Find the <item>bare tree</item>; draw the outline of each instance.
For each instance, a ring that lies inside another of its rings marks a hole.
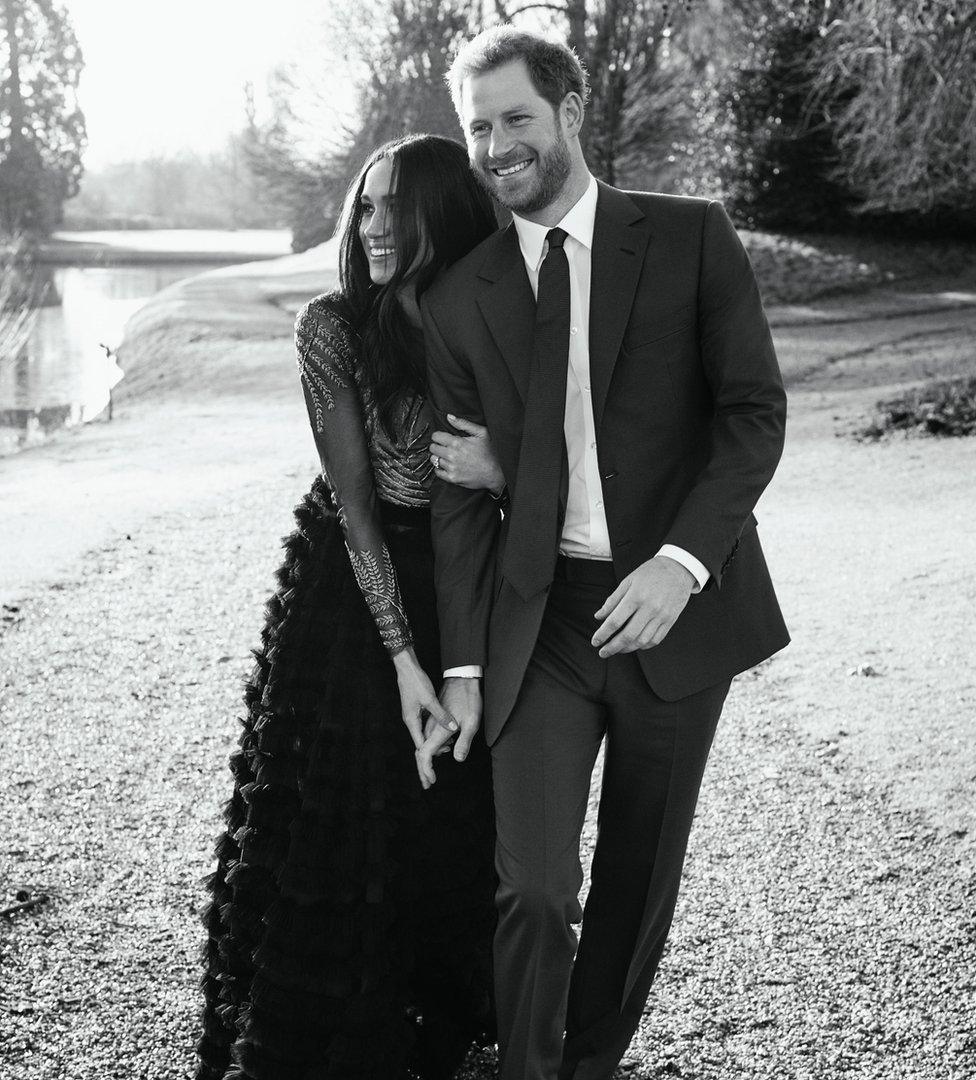
[[[976,212],[976,2],[965,0],[846,0],[823,37],[822,62],[814,74],[814,101],[834,108],[835,138],[842,157],[837,174],[863,198],[862,210],[921,214],[940,209]]]
[[[345,180],[343,157],[348,139],[330,114],[321,121],[321,111],[326,102],[315,86],[304,85],[298,72],[283,66],[276,71],[269,89],[272,105],[272,118],[260,124],[256,118],[251,94],[248,90],[248,125],[241,149],[248,167],[269,200],[282,214],[292,230],[292,248],[298,252],[329,238],[335,226]]]
[[[453,55],[462,40],[481,29],[481,3],[477,0],[449,3],[442,0],[385,0],[386,18],[378,20],[380,31],[365,58],[366,76],[361,84],[359,124],[352,140],[351,155],[353,160],[360,160],[370,148],[386,140],[408,132],[427,132],[458,138],[460,134],[446,79]]]
[[[299,250],[328,238],[334,227],[347,184],[373,147],[404,132],[425,131],[458,137],[458,127],[444,78],[459,40],[480,29],[481,0],[349,0],[331,6],[318,33],[330,58],[319,72],[299,69],[296,65],[279,70],[272,90],[273,119],[261,125],[252,118],[248,160],[274,199],[286,207],[295,236],[293,244]],[[354,110],[345,116],[335,102],[335,85],[340,79],[354,87]]]

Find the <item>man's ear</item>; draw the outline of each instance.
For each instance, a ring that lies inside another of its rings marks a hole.
[[[559,112],[564,134],[568,138],[578,135],[583,123],[585,112],[582,98],[575,92],[570,92],[564,98],[560,105]]]

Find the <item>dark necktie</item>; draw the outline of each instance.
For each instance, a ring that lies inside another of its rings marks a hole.
[[[533,357],[527,393],[522,438],[503,566],[504,575],[523,599],[528,599],[552,583],[558,545],[558,506],[564,444],[564,421],[570,334],[570,282],[568,261],[564,247],[567,232],[556,227],[547,233],[548,251],[539,273],[533,340]]]

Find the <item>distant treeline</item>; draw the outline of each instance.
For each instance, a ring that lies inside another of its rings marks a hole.
[[[78,195],[65,205],[64,229],[251,228],[274,228],[287,226],[282,209],[270,204],[247,165],[241,141],[234,137],[223,151],[207,154],[184,151],[171,156],[154,156],[146,159],[113,164],[85,172]]]

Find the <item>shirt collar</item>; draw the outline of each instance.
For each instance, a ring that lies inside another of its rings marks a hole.
[[[598,195],[597,181],[591,175],[587,189],[581,197],[558,223],[556,227],[564,229],[569,236],[588,249],[592,249],[592,243]],[[514,214],[513,219],[523,257],[530,267],[537,268],[541,264],[546,237],[551,227],[539,224]]]

